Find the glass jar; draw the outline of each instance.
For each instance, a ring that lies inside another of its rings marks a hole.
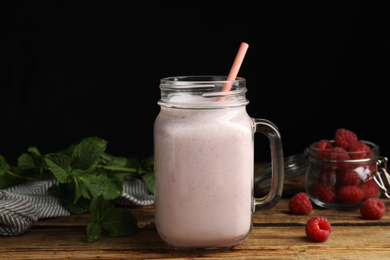
[[[379,148],[376,144],[367,141],[363,141],[370,149],[366,151],[352,152],[347,152],[349,160],[338,160],[330,154],[331,150],[321,150],[316,148],[316,143],[311,144],[306,151],[309,160],[309,164],[306,173],[305,188],[312,201],[319,206],[326,208],[343,209],[351,209],[359,207],[363,201],[371,197],[377,197],[380,193],[379,187],[374,179],[379,152]]]
[[[245,239],[250,233],[252,226],[252,212],[257,211],[264,211],[274,206],[280,199],[283,187],[283,156],[281,138],[276,126],[267,120],[250,118],[245,110],[247,105],[245,79],[241,78],[227,82],[226,77],[208,76],[193,76],[191,77],[169,77],[161,80],[161,98],[158,103],[162,107],[154,125],[155,189],[155,224],[160,237],[169,245],[177,249],[192,251],[219,251],[231,248]],[[253,140],[255,132],[260,132],[269,137],[273,162],[272,173],[272,184],[268,196],[261,198],[254,198],[254,145]],[[221,93],[222,88],[228,84],[232,90]]]

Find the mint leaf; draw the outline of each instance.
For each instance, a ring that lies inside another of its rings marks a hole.
[[[69,198],[67,201],[67,208],[72,215],[78,215],[83,214],[88,212],[89,204],[89,200],[81,198],[78,200],[77,204],[75,204],[73,203],[73,199]]]
[[[39,172],[39,174],[43,174],[42,173],[44,169],[44,159],[40,152],[39,151],[36,147],[30,147],[27,149],[31,156],[33,160],[35,165]]]
[[[111,173],[107,173],[104,169],[100,168],[92,170],[73,169],[72,172],[71,184],[74,189],[74,203],[77,203],[78,199],[81,197],[91,200],[100,196],[107,200],[111,200],[119,197],[122,193],[124,180],[124,176],[120,174]]]
[[[8,173],[6,173],[3,175],[0,174],[1,180],[0,185],[0,189],[6,188],[14,185],[19,184],[25,181],[25,180],[22,179],[14,176]]]
[[[51,195],[57,197],[62,198],[62,199],[67,201],[67,208],[72,215],[77,215],[86,213],[88,208],[89,208],[90,201],[84,200],[81,197],[78,201],[77,204],[74,204],[74,189],[70,190],[69,188],[73,186],[67,183],[65,184],[54,185],[49,188],[47,192]]]
[[[101,197],[95,198],[91,201],[89,208],[90,214],[90,222],[87,227],[87,238],[89,243],[96,241],[100,236],[102,231],[102,227],[101,222],[103,218],[105,208],[110,205],[105,204],[108,203],[103,199],[102,195]]]
[[[79,181],[80,188],[84,197],[90,199],[101,196],[102,195],[104,199],[109,200],[114,199],[120,196],[122,192],[123,186],[123,177],[119,175],[113,178],[110,177],[106,174],[98,174],[100,175],[92,174],[88,174],[79,177]]]
[[[36,168],[36,166],[35,164],[32,156],[28,154],[24,153],[18,158],[18,167],[22,170],[32,169]]]
[[[1,155],[0,156],[0,176],[5,175],[6,172],[9,167],[9,166],[5,158]]]
[[[114,199],[118,197],[122,194],[124,181],[125,176],[120,174],[110,173],[102,173],[98,175],[97,176],[97,183],[100,185],[104,185],[104,189],[100,187],[100,193],[106,200],[110,200]]]
[[[39,152],[37,148],[33,147],[29,147],[28,150],[29,153],[24,153],[19,156],[18,161],[17,167],[13,167],[14,174],[15,172],[15,177],[20,178],[26,180],[38,180],[41,176],[44,170],[45,166],[44,162],[43,157]]]
[[[140,164],[139,159],[135,157],[131,157],[127,159],[127,163],[126,166],[128,168],[134,168],[138,169],[138,168]]]
[[[146,185],[149,191],[153,194],[154,194],[154,172],[150,172],[143,174],[141,177],[143,181]]]
[[[154,172],[154,157],[152,156],[148,158],[143,160],[140,162],[139,171],[140,174],[151,172]]]
[[[96,220],[91,220],[89,224],[87,226],[87,238],[89,243],[91,243],[97,240],[101,235],[102,230],[102,226],[100,222]]]
[[[107,211],[102,220],[102,226],[104,230],[108,232],[109,236],[113,237],[124,236],[132,235],[137,233],[138,229],[137,220],[131,212],[126,209],[122,208],[112,208],[111,210]]]
[[[143,180],[147,187],[149,191],[153,194],[154,194],[154,158],[153,156],[143,160],[142,160],[140,164],[138,173],[141,175],[141,179]]]
[[[102,164],[109,166],[116,167],[126,167],[128,160],[126,157],[123,157],[113,156],[106,153],[103,153],[101,157],[101,160]]]
[[[64,199],[68,198],[69,194],[68,189],[68,185],[66,184],[60,184],[58,185],[52,185],[47,191],[48,194],[50,195]]]
[[[74,190],[74,204],[76,204],[80,197],[83,197],[87,199],[92,199],[91,194],[88,189],[87,187],[89,186],[89,182],[88,178],[82,177],[82,174],[83,170],[79,169],[74,169],[72,173],[73,174],[73,178],[71,180],[69,184],[70,188]]]
[[[29,150],[27,151],[33,155],[33,157],[41,157],[41,153],[39,151],[36,147],[30,147],[26,150]]]
[[[21,181],[19,180],[21,179],[16,178],[8,173],[8,171],[10,168],[10,167],[4,157],[0,155],[0,176],[1,180],[0,185],[0,189],[5,188],[12,185],[16,184]]]
[[[102,229],[102,227],[100,222],[90,222],[87,226],[87,238],[89,243],[95,242],[101,235]]]
[[[74,149],[72,156],[72,164],[74,168],[85,169],[89,169],[95,167],[98,163],[100,157],[104,152],[106,148],[107,141],[96,137],[90,137],[82,140]]]
[[[41,176],[44,170],[48,170],[44,167],[46,167],[46,165],[44,161],[44,156],[41,155],[41,154],[36,147],[32,146],[33,147],[29,147],[27,150],[31,156],[34,162],[35,166],[35,170],[38,174],[38,176]]]
[[[14,185],[24,182],[27,180],[36,180],[35,178],[28,176],[24,176],[32,173],[29,171],[25,172],[21,169],[17,167],[13,167],[7,163],[6,159],[2,156],[0,154],[0,189],[1,189]]]
[[[100,227],[107,231],[109,235],[114,237],[132,235],[138,232],[138,227],[136,218],[128,210],[121,208],[115,208],[110,202],[106,200],[101,196],[97,197],[99,198],[95,198],[91,201],[90,208],[90,212],[91,216],[90,223],[87,228],[88,240],[90,242],[96,241],[97,237],[95,236],[101,232]]]
[[[71,171],[71,158],[68,156],[62,154],[56,153],[52,153],[54,154],[49,154],[44,157],[44,161],[45,161],[48,167],[48,168],[60,182],[60,183],[64,183],[68,178],[69,175]]]

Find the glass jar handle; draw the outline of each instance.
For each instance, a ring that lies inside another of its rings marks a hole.
[[[270,142],[271,157],[272,165],[272,174],[271,185],[270,190],[268,194],[262,198],[254,198],[254,211],[264,211],[269,209],[276,205],[282,195],[284,179],[284,166],[283,149],[280,134],[277,127],[271,122],[267,120],[263,119],[257,119],[253,118],[254,125],[256,133],[259,132],[267,136]]]

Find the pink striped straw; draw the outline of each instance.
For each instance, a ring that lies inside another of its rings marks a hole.
[[[227,78],[227,81],[232,81],[236,79],[242,63],[244,59],[246,53],[249,46],[247,43],[243,42],[242,42],[240,46],[234,61]],[[221,91],[222,92],[226,92],[231,90],[232,84],[233,83],[225,83]],[[220,97],[216,100],[219,101],[221,101],[225,99],[227,97]]]

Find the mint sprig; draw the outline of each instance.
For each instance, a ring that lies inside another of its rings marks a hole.
[[[134,234],[138,232],[137,220],[127,209],[121,208],[116,208],[110,203],[101,196],[98,197],[91,200],[89,211],[90,211],[91,216],[90,222],[87,227],[88,242],[93,242],[97,240],[100,236],[102,229],[108,232],[109,236],[113,237],[130,235]]]
[[[127,175],[142,179],[150,192],[154,194],[154,158],[151,157],[141,161],[134,157],[129,158],[113,156],[105,153],[107,141],[96,137],[89,137],[84,139],[78,144],[72,145],[59,152],[42,155],[35,146],[28,148],[28,153],[23,153],[18,159],[18,166],[10,166],[4,157],[0,155],[0,189],[29,180],[37,180],[50,177],[56,178],[60,184],[52,186],[49,190],[49,194],[60,197],[67,200],[68,209],[73,214],[80,214],[89,211],[91,215],[90,222],[87,227],[87,236],[89,242],[97,241],[104,229],[111,236],[123,236],[135,234],[138,230],[137,221],[130,211],[122,208],[115,208],[110,201],[120,196],[122,192],[124,180]]]

